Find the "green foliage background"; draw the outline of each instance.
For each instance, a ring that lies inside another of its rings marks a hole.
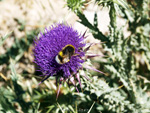
[[[48,112],[59,113],[59,112],[68,113],[88,112],[95,113],[99,112],[106,113],[104,112],[113,113],[150,113],[150,35],[150,17],[149,19],[150,12],[149,7],[150,5],[149,0],[92,0],[94,1],[86,0],[67,0],[67,7],[73,11],[79,18],[79,22],[88,28],[94,37],[94,38],[106,43],[102,43],[103,48],[105,52],[105,56],[102,61],[101,58],[97,61],[101,67],[99,70],[101,70],[106,73],[107,76],[101,74],[88,72],[88,70],[84,70],[91,78],[92,82],[87,81],[85,78],[82,78],[82,87],[83,91],[79,88],[81,93],[77,93],[73,87],[69,87],[68,85],[64,83],[60,93],[59,99],[56,102],[56,87],[54,78],[51,78],[38,87],[38,81],[37,75],[41,74],[36,72],[32,76],[25,72],[22,73],[22,75],[17,74],[14,65],[19,61],[24,59],[23,55],[29,48],[33,42],[33,38],[39,33],[40,29],[36,29],[25,34],[27,35],[20,39],[16,39],[12,47],[8,49],[6,53],[0,56],[0,64],[7,64],[8,70],[11,70],[10,79],[6,81],[0,77],[0,81],[5,81],[3,85],[0,89],[0,112],[17,113],[17,112],[32,113],[50,113]],[[86,10],[86,6],[92,2],[99,7],[107,7],[109,10],[110,23],[109,28],[109,35],[104,35],[98,28],[98,21],[97,12],[95,11],[94,19],[94,23],[90,23],[82,11]],[[128,30],[131,34],[126,38],[124,37],[123,28],[126,26],[118,27],[116,17],[119,16],[125,20],[128,26]],[[3,42],[10,36],[12,36],[12,32],[5,36],[0,38],[0,46],[3,46]],[[16,21],[20,22],[20,30],[24,30],[24,23],[17,20]],[[22,84],[24,79],[27,79],[33,82],[26,82],[26,85]],[[137,60],[139,56],[143,61]],[[94,62],[93,60],[90,62]]]

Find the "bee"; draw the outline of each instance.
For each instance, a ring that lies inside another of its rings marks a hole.
[[[55,58],[55,59],[58,64],[62,64],[66,63],[70,61],[71,57],[77,55],[76,53],[75,55],[75,47],[73,45],[69,44],[64,47],[62,49]]]

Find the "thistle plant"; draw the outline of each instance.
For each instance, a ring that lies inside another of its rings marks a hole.
[[[79,22],[86,27],[87,31],[82,33],[80,33],[72,27],[74,25],[69,25],[65,23],[52,24],[52,25],[45,28],[31,30],[30,32],[26,31],[27,22],[14,19],[18,24],[17,28],[20,32],[24,32],[25,36],[21,37],[17,37],[13,31],[0,38],[0,46],[5,46],[6,39],[13,38],[14,42],[11,47],[6,50],[4,54],[0,55],[0,69],[2,70],[0,73],[0,113],[10,112],[13,113],[69,113],[79,113],[83,112],[92,113],[150,113],[150,40],[150,31],[149,4],[150,6],[149,0],[65,0],[66,4],[65,6],[79,17],[78,23]],[[99,40],[102,47],[103,57],[97,54],[89,54],[88,51],[93,44],[94,43],[86,43],[87,32],[90,32],[94,38]],[[108,13],[110,22],[108,28],[107,34],[102,33],[98,27],[100,19],[97,11],[103,10],[104,7],[108,9]],[[96,11],[93,7],[94,13],[93,23],[90,23],[88,17],[84,11],[88,11],[88,6],[91,5],[97,7]],[[32,66],[28,69],[34,69],[35,66],[38,71],[30,72],[26,69],[21,69],[24,65],[25,67]],[[126,25],[118,26],[119,23],[118,18],[123,19]],[[91,66],[96,62],[99,68],[97,70]],[[42,3],[42,8],[46,10],[46,7],[43,0],[38,3]],[[32,54],[33,60],[29,60],[27,54]],[[124,28],[127,28],[128,36],[124,33]],[[98,59],[89,59],[96,56]],[[44,32],[39,32],[43,30],[44,29]]]
[[[124,112],[141,112],[145,113],[150,111],[149,106],[150,97],[149,97],[141,85],[142,80],[139,77],[139,73],[144,79],[149,81],[148,75],[146,74],[150,72],[149,67],[150,64],[149,57],[146,55],[150,53],[149,42],[149,35],[150,29],[149,31],[150,23],[149,16],[148,12],[149,12],[148,6],[149,2],[147,0],[143,0],[139,2],[138,0],[129,1],[119,0],[102,0],[88,1],[76,0],[78,1],[71,0],[67,0],[68,6],[79,18],[79,22],[90,29],[93,36],[103,42],[104,42],[103,47],[107,52],[108,58],[106,58],[107,62],[99,60],[101,66],[102,65],[105,73],[106,71],[109,75],[109,77],[104,77],[107,81],[111,87],[119,87],[120,84],[124,87],[119,90],[118,94],[114,92],[105,94],[101,95],[96,92],[102,93],[103,92],[100,85],[96,85],[95,93],[94,92],[90,92],[95,86],[89,88],[89,95],[93,94],[91,99],[101,101],[101,107],[100,111],[119,112],[117,113]],[[95,2],[99,7],[108,7],[109,9],[110,24],[109,26],[109,35],[104,35],[98,28],[98,21],[97,12],[95,11],[94,19],[94,23],[90,23],[84,14],[84,10],[86,10],[86,6],[91,2]],[[124,37],[123,28],[125,26],[119,27],[117,25],[117,17],[118,15],[128,22],[126,23],[129,27],[128,30],[132,34],[126,38]],[[140,62],[136,60],[140,52],[142,54],[142,58],[147,68],[146,69],[147,72],[142,74],[138,72],[139,68]],[[118,96],[120,95],[125,98],[113,98],[114,103],[112,104],[111,100],[111,96],[113,93]],[[113,109],[114,106],[117,106],[119,101],[125,101],[120,103],[126,103],[126,104],[120,105],[117,111],[117,108]],[[70,4],[81,4],[76,6]],[[147,86],[146,91],[150,91]],[[139,64],[137,68],[135,64]],[[100,84],[106,84],[104,82]],[[128,105],[127,103],[132,103]],[[106,90],[110,88],[106,88]],[[108,100],[106,99],[108,96]],[[127,107],[129,108],[127,111]]]

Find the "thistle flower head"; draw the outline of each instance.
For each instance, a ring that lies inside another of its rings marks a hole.
[[[77,77],[75,76],[78,72],[78,70],[82,68],[82,63],[84,62],[83,57],[85,56],[85,52],[83,49],[84,45],[85,47],[84,39],[84,35],[80,35],[77,31],[72,28],[71,26],[63,24],[56,24],[56,25],[49,27],[51,28],[46,28],[44,33],[40,33],[40,36],[34,40],[34,47],[33,51],[34,55],[34,61],[37,65],[39,67],[39,71],[41,71],[45,77],[46,78],[41,81],[42,82],[51,76],[56,76],[57,80],[59,77],[59,82],[64,81],[69,78],[70,78],[71,83],[75,81],[72,81],[72,77]],[[79,79],[79,77],[76,78]],[[72,84],[75,85],[74,83]]]
[[[82,48],[85,46],[84,41],[84,37],[82,36],[75,30],[71,27],[67,25],[62,24],[58,24],[49,28],[46,28],[44,34],[40,33],[40,37],[35,39],[35,47],[33,51],[34,53],[34,58],[35,56],[34,62],[38,65],[41,72],[46,76],[52,76],[54,75],[59,76],[61,73],[61,76],[67,78],[73,74],[77,73],[78,70],[82,67],[81,65],[84,61],[82,58],[85,54]],[[66,62],[65,59],[68,59]]]

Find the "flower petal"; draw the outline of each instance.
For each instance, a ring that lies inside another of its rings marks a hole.
[[[59,95],[60,89],[62,85],[63,84],[59,84],[57,92],[56,100],[57,100]]]
[[[84,65],[85,68],[90,69],[97,72],[101,73],[105,75],[105,73],[103,73],[103,72],[96,69],[92,67],[86,65],[85,67]]]
[[[45,77],[38,85],[39,85],[49,78],[51,75],[49,75]]]
[[[77,79],[80,85],[81,90],[82,88],[80,78],[80,74],[78,72],[75,76]]]
[[[104,55],[92,54],[86,54],[86,58],[91,58],[99,56],[103,57]]]
[[[73,75],[70,79],[71,82],[75,87],[78,93],[79,93],[79,91],[77,87],[76,86]]]

